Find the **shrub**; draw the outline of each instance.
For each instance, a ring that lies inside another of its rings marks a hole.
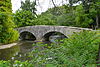
[[[3,67],[10,67],[9,64],[10,66],[10,62],[8,61],[0,61],[0,66]]]
[[[83,31],[83,32],[72,34],[74,35],[70,36],[71,37],[62,41],[65,43],[57,44],[51,44],[50,46],[41,44],[34,45],[36,46],[34,50],[30,53],[30,56],[33,58],[31,62],[35,64],[35,66],[39,66],[37,65],[44,66],[50,64],[58,67],[62,66],[67,67],[65,66],[70,67],[80,67],[85,66],[87,67],[92,66],[96,66],[96,61],[97,57],[96,59],[98,52],[98,46],[100,38],[100,36],[99,38],[100,34],[99,32],[99,36],[96,32],[88,31]]]
[[[34,14],[30,11],[26,10],[28,11],[24,10],[20,10],[16,11],[16,13],[14,15],[14,21],[17,26],[17,27],[30,26],[33,24],[34,25],[33,23],[35,18],[36,20],[35,14]]]
[[[16,41],[18,38],[18,32],[14,30],[15,25],[14,24],[12,20],[13,20],[13,19],[11,11],[11,0],[5,0],[3,1],[4,0],[0,1],[1,4],[2,2],[2,6],[0,6],[0,43],[7,44],[5,43],[10,43]]]
[[[0,67],[33,67],[33,64],[31,64],[27,61],[22,62],[17,60],[12,63],[11,61],[0,61]]]

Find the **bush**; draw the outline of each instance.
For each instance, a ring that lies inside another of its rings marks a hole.
[[[16,11],[16,13],[14,15],[14,21],[17,26],[17,27],[30,26],[33,24],[34,25],[33,23],[35,18],[36,20],[35,14],[34,14],[30,11],[26,10],[28,11],[24,10],[20,10]]]
[[[7,44],[5,43],[10,43],[16,41],[18,38],[18,32],[14,30],[15,25],[13,21],[12,22],[13,19],[11,11],[11,0],[8,0],[4,1],[6,0],[2,1],[4,0],[0,1],[0,3],[4,4],[1,6],[0,7],[0,43]],[[6,4],[5,5],[5,3],[6,3]]]
[[[8,61],[0,61],[0,66],[3,67],[10,67],[10,62]]]
[[[98,46],[100,38],[100,36],[99,38],[100,34],[99,32],[99,36],[96,32],[87,31],[83,31],[83,32],[73,34],[70,38],[63,40],[64,43],[60,44],[51,44],[50,46],[41,44],[34,45],[36,46],[34,50],[31,52],[30,56],[33,58],[31,62],[35,64],[35,66],[39,66],[37,65],[44,66],[50,64],[58,67],[62,66],[67,67],[65,66],[70,67],[78,67],[87,66],[85,67],[93,66],[95,67],[96,65],[96,61],[97,57],[96,59],[98,52]]]
[[[100,37],[100,33],[99,36],[96,32],[86,31],[82,31],[84,32],[76,33],[69,38],[70,39],[64,40],[64,44],[67,50],[66,55],[67,53],[67,57],[68,57],[66,61],[68,61],[65,63],[69,64],[70,67],[79,67],[86,66],[91,64],[95,64],[96,63],[96,59],[98,58],[96,58],[98,53],[98,49]]]
[[[0,43],[5,43],[3,44],[10,43],[11,43],[17,40],[19,35],[18,36],[18,32],[13,29],[15,26],[11,19],[14,19],[11,17],[11,13],[3,12],[0,13],[3,15],[0,15],[0,22],[1,20],[0,25]]]
[[[31,64],[27,61],[22,62],[17,60],[12,63],[11,61],[0,61],[0,66],[3,67],[33,67],[33,64]]]

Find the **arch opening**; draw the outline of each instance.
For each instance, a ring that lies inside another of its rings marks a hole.
[[[59,41],[65,38],[69,38],[68,37],[64,35],[64,34],[60,32],[53,31],[51,32],[46,33],[43,37],[43,41],[46,41],[56,43],[56,41]]]
[[[19,38],[20,40],[24,40],[35,41],[36,39],[36,37],[31,33],[27,31],[23,31],[25,32],[20,33],[20,37]]]

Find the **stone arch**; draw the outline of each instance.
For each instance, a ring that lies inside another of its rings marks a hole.
[[[29,31],[21,31],[20,33],[20,37],[18,37],[22,40],[30,40],[35,41],[36,40],[36,36],[34,34]]]
[[[52,36],[58,34],[59,36],[59,34],[64,36],[61,37],[65,38],[69,38],[62,32],[56,31],[49,31],[45,33],[42,38],[43,38],[44,41],[49,41],[50,36]]]

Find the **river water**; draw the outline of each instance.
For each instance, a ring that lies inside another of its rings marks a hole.
[[[19,41],[17,45],[10,48],[5,49],[1,49],[0,52],[0,60],[18,60],[23,61],[29,59],[27,60],[31,59],[28,57],[28,53],[32,51],[32,50],[35,48],[31,45],[35,42],[31,41],[20,41],[20,43]]]
[[[10,48],[4,49],[0,49],[0,60],[18,60],[23,61],[32,59],[31,58],[27,56],[30,55],[28,53],[32,51],[32,49],[33,51],[35,47],[33,47],[33,44],[36,42],[32,41],[27,41],[23,40],[25,41],[19,41],[17,45]],[[54,40],[59,39],[59,36],[57,35],[55,36],[51,36],[49,41],[43,42],[44,43],[50,44],[51,43],[59,43]],[[63,38],[65,38],[64,36]],[[60,36],[60,38],[61,38],[61,37]]]

